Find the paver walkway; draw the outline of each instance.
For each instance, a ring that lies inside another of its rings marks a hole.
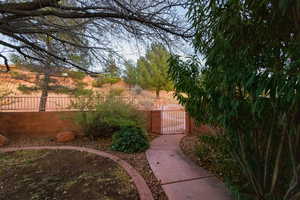
[[[223,183],[218,180],[217,178],[210,174],[205,170],[201,168],[185,157],[180,148],[179,143],[184,134],[178,134],[176,135],[163,135],[152,141],[150,149],[146,152],[147,158],[151,168],[156,176],[161,182],[163,189],[170,200],[229,200],[231,199]]]

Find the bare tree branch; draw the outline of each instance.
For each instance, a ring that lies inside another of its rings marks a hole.
[[[67,52],[79,51],[81,49],[86,52],[95,59],[104,58],[107,53],[112,51],[111,44],[115,41],[137,39],[141,41],[154,40],[158,40],[167,43],[174,41],[187,40],[195,34],[187,22],[179,12],[179,8],[188,4],[182,0],[154,0],[150,1],[146,0],[96,0],[92,1],[84,0],[32,0],[28,2],[20,2],[12,0],[6,0],[0,4],[0,46],[8,48],[25,57],[36,61],[41,62],[48,56],[52,57],[56,61],[65,65],[89,72],[86,68],[78,65],[65,57]],[[51,37],[54,49],[60,49],[49,53],[41,40],[39,40],[44,37]],[[68,37],[62,36],[64,33],[68,33]],[[6,57],[2,54],[1,58],[6,61],[2,56]]]
[[[6,67],[6,71],[0,70],[0,72],[6,72],[10,71],[10,68],[8,63],[8,59],[4,56],[1,54],[0,53],[0,57],[4,60],[4,63]]]

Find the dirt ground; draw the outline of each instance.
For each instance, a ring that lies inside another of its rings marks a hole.
[[[137,191],[130,178],[123,169],[111,160],[93,154],[82,152],[62,150],[50,150],[46,151],[36,150],[19,151],[7,153],[3,153],[0,158],[0,200],[44,200],[48,199],[55,200],[81,200],[85,199],[94,200],[98,199],[109,200],[132,200],[139,199]]]
[[[195,162],[198,165],[203,167],[203,164],[199,158],[196,153],[196,149],[200,144],[199,139],[197,135],[193,135],[189,136],[185,136],[182,140],[181,139],[180,146],[185,155]]]
[[[112,151],[110,147],[111,145],[111,139],[99,139],[95,141],[91,141],[91,140],[83,136],[78,136],[74,141],[66,143],[60,143],[56,142],[54,138],[34,138],[24,135],[8,135],[10,142],[6,147],[36,146],[51,145],[55,146],[60,145],[70,145],[87,147],[111,153],[117,156],[131,164],[143,177],[148,185],[152,193],[155,200],[168,200],[159,182],[154,175],[147,161],[145,153],[128,154],[114,151]],[[150,134],[150,139],[154,139],[157,135]]]
[[[0,75],[0,84],[1,88],[5,88],[12,93],[8,96],[15,96],[19,98],[13,100],[9,99],[9,106],[5,103],[0,110],[7,111],[37,111],[39,104],[39,98],[41,95],[41,91],[38,90],[29,94],[25,94],[18,90],[19,85],[25,85],[29,87],[35,86],[36,73],[17,68],[13,68],[10,73],[1,74]],[[80,81],[86,85],[85,88],[90,89],[101,94],[106,94],[110,91],[115,89],[121,91],[121,96],[126,97],[133,98],[136,105],[143,109],[147,109],[159,107],[163,105],[172,104],[178,104],[178,102],[173,96],[173,92],[161,91],[160,93],[160,97],[158,100],[156,97],[155,91],[147,90],[142,90],[139,92],[134,92],[129,85],[122,80],[114,84],[105,84],[101,87],[93,87],[94,78],[88,75]],[[70,104],[70,100],[66,97],[70,97],[70,95],[64,94],[59,94],[49,91],[49,97],[46,110],[50,111],[55,110],[65,110]],[[51,77],[56,80],[60,85],[72,88],[76,85],[74,80],[70,77],[66,77],[56,76],[58,77]],[[11,73],[19,73],[18,74],[22,77],[26,77],[26,80],[20,80],[12,77]]]
[[[198,132],[186,136],[181,140],[180,145],[181,149],[185,155],[199,166],[207,170],[212,174],[216,176],[221,180],[225,179],[224,178],[221,172],[215,169],[217,167],[208,160],[201,160],[197,154],[198,152],[202,150],[202,145],[200,141],[199,136],[204,135],[211,135],[212,133],[207,132],[211,129],[205,126],[200,127],[202,128],[198,128]]]

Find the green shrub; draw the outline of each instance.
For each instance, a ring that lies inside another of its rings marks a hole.
[[[23,93],[24,94],[32,94],[30,93],[35,92],[39,90],[39,88],[35,86],[29,86],[21,84],[20,84],[17,89]]]
[[[84,111],[77,114],[76,114],[74,119],[77,124],[82,128],[86,136],[93,140],[99,137],[111,137],[114,132],[118,130],[116,127],[114,127],[110,126],[101,120],[98,112],[96,110],[95,112],[91,111]]]
[[[228,186],[228,188],[234,189],[236,194],[238,194],[238,190],[242,185],[242,183],[245,183],[244,180],[241,180],[239,165],[233,160],[230,154],[230,147],[227,142],[225,137],[221,135],[216,136],[199,136],[200,144],[196,148],[196,154],[201,161],[203,166],[207,168],[214,173],[217,174],[223,178]]]
[[[75,88],[72,92],[71,94],[76,96],[85,95],[89,95],[93,93],[94,92],[90,89],[80,88]]]
[[[61,85],[51,85],[53,86],[49,86],[49,91],[59,94],[71,94],[73,89],[69,87]]]
[[[105,82],[111,84],[111,85],[116,83],[120,81],[121,79],[118,77],[106,77],[105,80]]]
[[[81,80],[87,75],[83,72],[79,71],[71,71],[67,72],[69,77],[76,80]]]
[[[112,149],[118,151],[129,153],[143,152],[149,148],[149,142],[144,129],[136,127],[122,127],[121,130],[113,134],[112,141]]]
[[[53,91],[54,93],[63,94],[76,95],[74,96],[89,95],[93,93],[93,91],[89,89],[87,89],[85,87],[86,85],[87,84],[81,81],[75,81],[75,88],[71,88],[67,86],[61,85],[55,85],[49,86],[49,90]]]
[[[125,90],[124,88],[114,88],[109,91],[109,95],[116,96],[121,96],[122,94]]]
[[[11,100],[9,99],[4,99],[7,97],[11,95],[14,95],[14,93],[11,86],[5,81],[1,81],[0,79],[0,106],[2,105],[6,105],[11,103]]]
[[[78,101],[74,105],[75,107],[80,109],[82,112],[77,113],[75,117],[75,122],[81,126],[86,135],[93,139],[97,137],[110,137],[116,131],[120,130],[120,128],[126,126],[141,127],[145,127],[146,120],[144,114],[136,109],[134,106],[115,97],[111,96],[103,97],[99,95],[90,95],[87,97],[81,96],[77,97]]]
[[[81,112],[87,111],[96,110],[96,105],[100,103],[99,102],[102,102],[102,100],[100,101],[100,99],[101,99],[105,98],[97,93],[94,93],[92,90],[91,93],[86,94],[82,95],[75,93],[74,98],[72,98],[70,108],[73,109],[79,110]]]
[[[18,80],[27,80],[28,78],[26,74],[20,73],[15,71],[11,71],[10,73],[12,78]]]
[[[85,88],[88,84],[84,82],[79,80],[75,80],[75,87],[78,88]]]
[[[111,76],[107,75],[103,75],[101,76],[92,83],[93,87],[101,87],[105,84],[111,84],[111,85],[116,83],[120,81],[121,79],[118,77]]]
[[[106,83],[102,80],[104,79],[96,79],[98,80],[94,80],[92,83],[92,86],[95,87],[101,87]]]

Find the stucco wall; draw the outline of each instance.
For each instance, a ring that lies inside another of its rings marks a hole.
[[[7,113],[1,112],[0,115],[0,132],[7,134],[24,134],[34,136],[55,136],[58,132],[68,130],[80,132],[80,128],[73,123],[71,119],[75,112],[11,112]]]
[[[72,120],[72,118],[76,112],[0,112],[0,131],[6,135],[13,134],[23,134],[38,137],[44,137],[55,136],[58,132],[63,131],[74,131],[80,134],[81,132],[80,127],[75,124]],[[147,131],[151,133],[152,127],[160,129],[160,117],[156,118],[156,115],[152,116],[152,111],[141,111],[145,112],[147,120]]]
[[[151,123],[150,121],[151,128],[150,128],[153,133],[161,133],[161,111],[152,111],[150,112],[151,114]]]
[[[0,112],[0,132],[7,134],[22,134],[41,137],[55,136],[58,132],[63,131],[74,131],[80,134],[82,132],[78,126],[72,121],[72,118],[76,112]],[[147,120],[147,128],[148,132],[161,133],[161,111],[141,111],[145,112]],[[208,126],[204,125],[197,127],[192,119],[186,114],[186,133],[205,133],[210,135],[214,130]]]

